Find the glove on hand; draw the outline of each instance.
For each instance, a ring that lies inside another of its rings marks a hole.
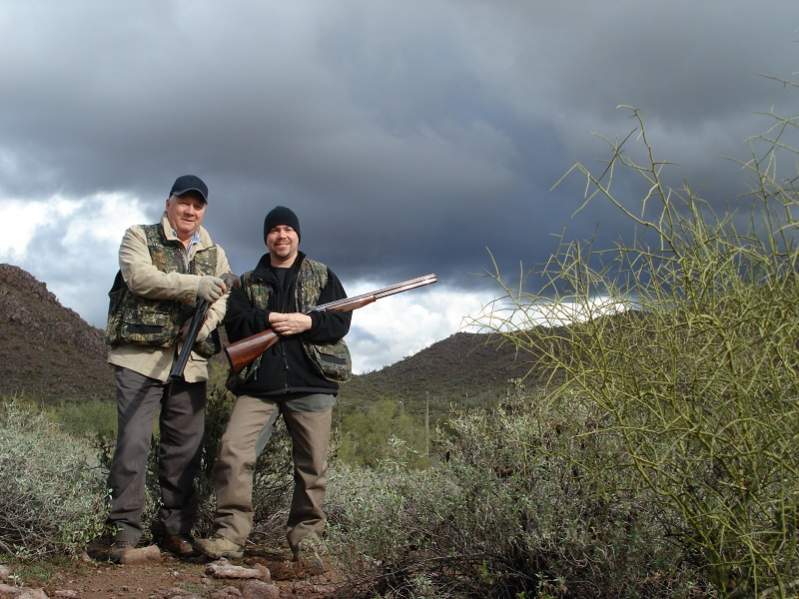
[[[220,278],[209,275],[205,275],[201,277],[198,287],[197,297],[212,303],[224,294],[227,289],[224,281]]]

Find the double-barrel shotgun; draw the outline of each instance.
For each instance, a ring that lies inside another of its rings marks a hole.
[[[173,363],[168,379],[170,382],[182,380],[184,371],[197,338],[198,332],[205,320],[210,304],[207,300],[200,299],[197,304],[191,320],[187,326],[181,349],[176,359]],[[238,277],[232,273],[226,273],[221,276],[228,290],[240,286],[240,281]]]
[[[437,276],[432,273],[411,279],[374,291],[349,298],[345,298],[316,306],[307,311],[306,315],[312,312],[348,312],[365,306],[381,298],[438,282]],[[268,349],[279,341],[280,336],[270,328],[229,345],[224,349],[233,372],[237,373]]]

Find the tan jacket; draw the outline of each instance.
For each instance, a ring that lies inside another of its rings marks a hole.
[[[129,228],[124,234],[119,251],[119,262],[121,274],[131,292],[150,299],[166,299],[191,303],[195,303],[200,276],[180,273],[164,273],[153,265],[143,228],[137,225]],[[179,347],[163,348],[126,344],[109,348],[108,363],[127,368],[151,378],[166,382]],[[210,306],[206,319],[198,334],[198,341],[206,338],[221,322],[225,314],[228,292]],[[207,360],[193,351],[184,371],[184,378],[188,383],[208,380]],[[199,243],[189,247],[189,261],[198,250],[211,247],[213,242],[206,229],[201,226]],[[219,276],[231,270],[223,248],[217,245],[217,265],[215,274]],[[166,238],[172,240],[177,238],[164,212],[161,222]]]

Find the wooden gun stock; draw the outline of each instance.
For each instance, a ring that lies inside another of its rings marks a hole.
[[[263,353],[278,342],[280,337],[270,327],[261,332],[241,340],[226,347],[225,352],[233,372],[237,373]]]
[[[433,273],[398,283],[379,290],[349,298],[345,298],[314,307],[308,313],[315,311],[326,312],[348,312],[362,307],[384,297],[437,282],[437,276]],[[280,336],[270,328],[261,332],[231,344],[224,349],[233,372],[237,373],[279,341]]]

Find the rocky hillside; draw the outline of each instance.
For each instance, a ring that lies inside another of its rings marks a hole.
[[[105,361],[106,350],[102,331],[89,325],[75,312],[62,306],[44,284],[22,269],[8,264],[0,264],[0,395],[21,392],[48,401],[68,400],[90,398],[113,398],[112,371]]]

